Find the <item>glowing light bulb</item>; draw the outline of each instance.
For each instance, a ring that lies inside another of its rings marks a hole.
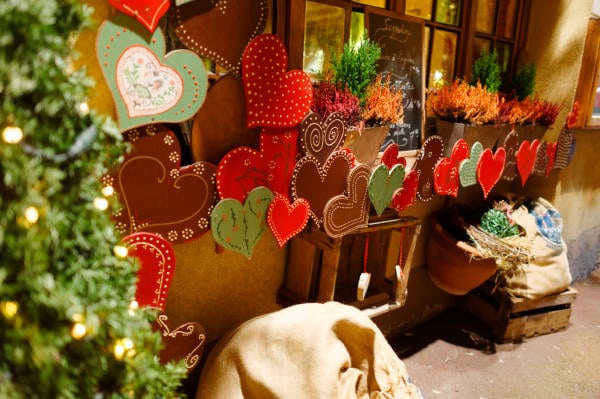
[[[117,340],[114,347],[114,355],[117,360],[121,360],[127,355],[128,357],[132,357],[135,355],[134,344],[132,340],[128,338],[122,338],[124,339]]]
[[[39,213],[37,209],[33,206],[30,206],[25,209],[24,214],[25,218],[29,223],[34,224],[38,221],[39,217]]]
[[[17,314],[19,306],[17,302],[11,301],[3,301],[0,305],[0,309],[2,313],[6,319],[11,319]]]
[[[114,193],[114,189],[112,186],[108,185],[108,186],[103,187],[101,191],[102,193],[105,197],[109,197],[113,195]]]
[[[22,130],[18,127],[12,126],[6,126],[3,131],[2,136],[4,141],[9,144],[15,144],[19,142],[23,138],[23,134]]]
[[[125,354],[125,349],[121,341],[117,341],[115,344],[114,349],[114,355],[117,360],[122,360]]]
[[[84,316],[80,313],[76,313],[72,315],[72,320],[76,322],[83,322],[84,318]]]
[[[75,323],[72,328],[71,331],[71,336],[76,339],[79,340],[83,338],[87,333],[87,327],[82,323]]]
[[[128,309],[129,315],[133,316],[135,313],[135,309],[136,311],[139,307],[139,303],[135,300],[132,300],[130,304]]]
[[[107,209],[109,204],[107,199],[99,197],[98,197],[96,198],[95,198],[93,202],[96,209],[103,211]]]
[[[90,110],[89,106],[86,102],[82,102],[77,105],[77,110],[84,116],[89,114]]]
[[[128,251],[127,247],[120,245],[116,245],[113,249],[113,251],[116,256],[120,258],[124,258],[128,256]]]

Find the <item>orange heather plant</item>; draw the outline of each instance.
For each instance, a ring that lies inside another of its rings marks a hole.
[[[514,125],[524,125],[528,124],[537,125],[544,125],[548,126],[553,124],[560,110],[560,105],[534,97],[529,96],[524,99],[519,101],[516,97],[501,104],[498,121],[501,123],[506,123]]]
[[[386,125],[392,123],[401,123],[404,117],[403,102],[403,95],[401,90],[395,88],[391,83],[391,78],[389,74],[385,81],[379,74],[374,81],[368,86],[366,94],[366,100],[361,113],[361,117],[364,121],[365,126],[369,127]]]

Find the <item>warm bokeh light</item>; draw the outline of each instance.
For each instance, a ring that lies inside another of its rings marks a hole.
[[[18,127],[12,126],[8,126],[3,129],[2,136],[4,141],[9,144],[15,144],[21,141],[23,137],[23,133],[21,129]]]
[[[38,221],[39,217],[39,213],[37,209],[33,206],[30,206],[25,209],[24,214],[25,218],[30,224],[34,224]]]

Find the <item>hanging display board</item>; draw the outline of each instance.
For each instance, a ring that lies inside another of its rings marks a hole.
[[[365,8],[365,22],[369,37],[381,47],[382,52],[377,71],[385,77],[390,75],[393,83],[402,90],[404,98],[404,122],[393,125],[383,144],[382,149],[395,142],[401,151],[416,150],[420,148],[424,122],[424,73],[423,48],[424,26],[422,21],[382,10],[370,8]]]

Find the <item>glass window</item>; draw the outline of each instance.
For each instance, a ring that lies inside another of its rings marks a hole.
[[[491,34],[493,33],[494,25],[494,20],[496,5],[496,1],[490,0],[478,0],[476,4],[476,30],[479,32]]]
[[[473,52],[473,59],[476,60],[478,59],[484,50],[489,53],[491,50],[491,41],[486,39],[479,38],[475,38],[473,44],[474,45]]]
[[[305,28],[303,62],[303,69],[313,78],[320,78],[323,74],[329,70],[331,54],[340,54],[343,48],[345,20],[345,11],[343,8],[311,1],[307,1],[305,15]]]
[[[515,21],[517,8],[517,0],[499,0],[499,6],[497,19],[497,23],[496,34],[503,37],[510,38],[514,36],[515,25]]]
[[[592,124],[597,125],[599,120],[600,122],[600,81],[596,86],[596,87],[593,106],[592,111],[592,116],[591,114],[592,119],[595,123]]]
[[[439,87],[451,83],[453,80],[457,45],[457,35],[456,33],[439,30],[435,30],[434,33],[432,50],[430,58],[429,87]]]
[[[512,46],[508,44],[500,43],[496,43],[496,46],[498,58],[498,62],[501,69],[501,73],[505,74],[508,70],[510,61],[511,60]]]
[[[351,17],[350,37],[349,40],[350,44],[353,45],[360,41],[365,33],[365,18],[364,13],[360,12],[352,12]]]
[[[386,0],[354,0],[354,2],[359,3],[366,5],[382,8],[386,8]]]
[[[437,22],[439,22],[450,25],[458,26],[460,23],[460,14],[462,6],[462,0],[438,0],[437,3],[435,17]]]
[[[432,16],[433,0],[406,0],[405,9],[405,14],[428,20],[430,20]]]

